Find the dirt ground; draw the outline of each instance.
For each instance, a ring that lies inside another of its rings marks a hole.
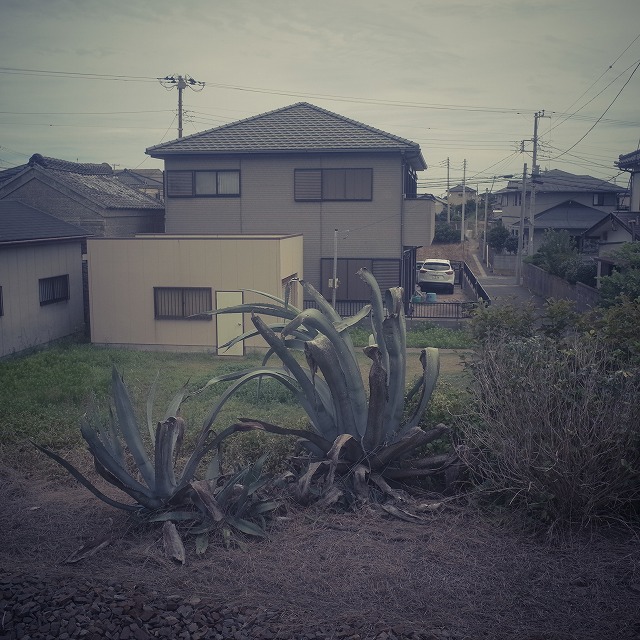
[[[1,472],[0,591],[5,613],[0,612],[0,638],[110,637],[259,638],[448,638],[461,639],[592,640],[640,638],[640,537],[631,531],[600,531],[555,545],[519,532],[513,526],[481,513],[468,501],[452,500],[411,523],[388,517],[381,509],[365,508],[354,514],[324,513],[285,505],[267,541],[247,543],[243,550],[211,545],[204,556],[196,556],[192,541],[187,542],[187,564],[179,566],[164,558],[161,529],[137,529],[126,515],[100,502],[70,478],[41,479],[45,474],[3,468]],[[85,634],[51,634],[57,606],[86,607]],[[65,562],[72,552],[103,533],[110,533],[110,544],[91,557],[72,565]],[[116,626],[126,600],[139,603],[142,618],[123,631]],[[193,603],[220,611],[208,620],[221,620],[216,633],[199,626],[205,618]],[[249,607],[262,626],[249,625],[245,614],[241,626],[221,626],[232,614],[238,616]],[[144,627],[145,611],[148,618],[162,614],[173,626]],[[92,618],[109,619],[113,632],[98,632]],[[196,616],[178,633],[176,608],[184,616]],[[112,603],[100,604],[109,593]]]

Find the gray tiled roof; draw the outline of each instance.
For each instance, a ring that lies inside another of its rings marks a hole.
[[[30,170],[40,172],[77,193],[108,209],[151,209],[162,210],[163,206],[158,200],[120,182],[109,164],[78,163],[52,158],[45,157],[39,154],[34,154],[27,164],[0,173],[0,187],[5,186],[9,181]]]
[[[541,192],[610,192],[621,193],[626,191],[625,187],[619,186],[598,178],[586,175],[576,175],[556,169],[551,170],[540,173],[536,187],[536,191]],[[500,190],[496,193],[504,193],[521,187],[521,181],[514,180],[510,180],[507,187]],[[528,191],[531,187],[531,183],[529,178],[527,185]]]
[[[636,150],[627,154],[620,155],[618,160],[615,164],[621,169],[625,169],[640,165],[640,150]]]
[[[146,152],[153,157],[187,154],[289,153],[313,151],[328,152],[405,151],[417,169],[424,169],[426,165],[418,144],[310,104],[302,102],[148,148]]]
[[[97,163],[86,163],[72,162],[55,158],[45,157],[40,154],[34,154],[29,161],[29,166],[33,166],[37,165],[48,169],[84,175],[113,175],[112,167],[107,163],[95,164]]]
[[[64,238],[84,238],[92,234],[79,227],[61,220],[19,201],[7,200],[0,200],[0,244],[41,240],[50,240]]]
[[[535,215],[535,227],[554,229],[579,230],[585,230],[596,224],[608,215],[602,211],[571,200],[567,200]]]

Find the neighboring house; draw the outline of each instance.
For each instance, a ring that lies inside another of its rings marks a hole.
[[[283,298],[287,285],[294,279],[303,277],[303,239],[301,235],[228,235],[220,236],[159,234],[120,239],[101,238],[88,240],[91,334],[92,343],[141,348],[192,351],[216,351],[221,355],[244,355],[245,344],[241,341],[228,351],[219,347],[244,332],[254,328],[249,315],[235,314],[205,315],[208,311],[250,302],[270,302],[255,290]],[[290,301],[295,306],[300,305],[300,285],[293,284]],[[248,347],[267,348],[262,338],[252,338],[246,341]]]
[[[338,278],[341,284],[337,291],[337,300],[368,300],[368,289],[354,273],[363,265],[371,270],[383,288],[402,284],[409,293],[414,289],[416,247],[432,244],[435,222],[433,203],[417,197],[417,173],[427,167],[418,144],[307,103],[293,105],[149,148],[146,153],[165,162],[166,232],[172,234],[304,234],[304,277],[330,299],[329,280],[333,278],[333,262],[336,254]]]
[[[476,195],[476,190],[467,185],[459,184],[449,189],[449,202],[451,206],[458,206],[465,202],[465,203],[470,200],[474,200]]]
[[[0,357],[14,353],[84,330],[83,280],[82,273],[82,246],[88,232],[60,220],[21,202],[2,200],[0,204]]]
[[[629,210],[632,212],[640,212],[640,149],[627,154],[620,155],[618,161],[615,163],[621,170],[630,172],[630,195]]]
[[[570,201],[602,211],[603,216],[618,209],[618,201],[626,192],[625,188],[600,179],[585,175],[575,175],[556,169],[541,172],[536,178],[534,215],[537,215],[557,205]],[[515,180],[509,180],[507,187],[496,192],[500,197],[500,204],[502,211],[500,218],[507,227],[520,220],[522,196],[522,182]],[[529,179],[527,186],[525,207],[527,216],[530,215],[531,183]]]
[[[435,215],[445,212],[447,209],[447,203],[446,199],[444,199],[434,195],[434,194],[427,193],[418,195],[418,198],[427,200],[433,203],[434,207],[434,211]]]
[[[164,208],[160,202],[120,182],[113,174],[111,167],[107,164],[75,163],[34,154],[26,165],[0,172],[0,199],[19,200],[67,222],[80,226],[93,236],[131,236],[137,233],[162,232]]]
[[[114,174],[118,179],[122,183],[161,202],[164,202],[164,182],[162,169],[138,169],[134,170],[126,169],[122,170],[115,170]]]
[[[619,211],[608,215],[588,229],[582,235],[580,245],[582,253],[596,255],[598,260],[598,283],[601,276],[611,275],[615,264],[609,257],[611,253],[626,243],[640,241],[640,212],[625,212]]]
[[[546,231],[567,231],[578,246],[585,231],[602,220],[608,215],[601,211],[572,200],[568,200],[539,213],[535,216],[533,228],[534,238],[533,250],[534,254],[540,247]],[[529,247],[531,226],[526,218],[524,229],[524,246]],[[517,234],[519,230],[519,221],[511,224],[511,232]]]

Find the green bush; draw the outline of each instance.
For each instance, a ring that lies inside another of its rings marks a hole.
[[[487,244],[498,253],[502,251],[509,236],[509,232],[503,225],[502,221],[498,221],[498,223],[492,226],[487,233]]]
[[[618,303],[622,296],[632,300],[640,298],[640,242],[623,244],[619,250],[612,252],[611,257],[615,264],[615,272],[610,276],[601,277],[601,293],[600,304],[604,307],[609,307]]]
[[[458,230],[452,225],[445,222],[436,222],[433,243],[437,244],[456,243],[460,241],[460,231]]]
[[[522,507],[552,527],[587,524],[600,519],[629,518],[640,514],[640,373],[638,368],[621,367],[603,342],[582,334],[559,341],[540,336],[505,341],[502,337],[489,336],[479,358],[471,365],[473,412],[461,419],[464,446],[462,453],[481,489],[511,505]]]
[[[480,304],[472,311],[470,326],[471,335],[478,343],[483,344],[493,337],[504,338],[526,337],[534,334],[535,309],[531,302],[521,306],[511,305],[492,305]]]
[[[471,334],[465,329],[453,329],[440,326],[430,322],[414,323],[407,331],[406,339],[408,348],[416,348],[433,347],[443,349],[463,349],[472,348],[475,343]],[[370,332],[368,328],[359,326],[349,329],[355,347],[365,347],[368,343]]]

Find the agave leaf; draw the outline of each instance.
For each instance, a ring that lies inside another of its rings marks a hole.
[[[220,522],[225,519],[225,514],[213,493],[207,481],[194,481],[190,483],[207,512],[211,516],[215,522]]]
[[[335,473],[340,456],[341,450],[351,444],[351,445],[355,444],[353,437],[347,434],[342,434],[336,438],[331,448],[327,453],[327,457],[330,463],[324,490],[325,492],[332,487],[334,481]]]
[[[163,419],[166,420],[170,417],[176,417],[179,411],[181,405],[184,399],[187,394],[187,390],[189,382],[189,380],[187,380],[181,389],[174,395],[167,408]]]
[[[212,457],[207,468],[205,475],[205,480],[209,481],[214,487],[215,483],[222,474],[221,465],[221,458],[220,453],[218,450]]]
[[[200,518],[200,514],[193,511],[167,511],[151,515],[147,519],[148,522],[184,521],[199,520]]]
[[[318,393],[313,382],[295,358],[284,341],[277,336],[258,316],[252,315],[252,321],[263,338],[280,359],[283,364],[299,384],[305,396],[308,406],[313,407],[313,413],[308,415],[320,434],[331,433],[336,429],[335,418],[335,412],[331,403],[328,408],[325,404],[325,397]]]
[[[202,533],[196,536],[195,543],[195,550],[197,555],[203,555],[206,551],[208,547],[209,542],[209,538],[208,533]]]
[[[340,500],[344,494],[342,490],[335,486],[333,486],[317,501],[316,506],[322,508],[326,508],[334,504]]]
[[[357,498],[366,502],[369,498],[369,487],[366,478],[369,471],[364,465],[357,465],[352,469],[354,492]]]
[[[375,455],[370,457],[370,461],[372,470],[379,471],[386,476],[386,472],[385,468],[394,460],[400,459],[418,447],[427,444],[433,440],[432,436],[418,427],[414,427],[398,440],[392,444],[387,446]]]
[[[322,469],[328,466],[328,461],[318,461],[310,463],[305,473],[300,478],[298,482],[297,493],[300,500],[304,501],[308,500],[311,483],[315,475]]]
[[[306,343],[305,348],[305,355],[310,369],[313,373],[319,368],[329,388],[336,417],[335,424],[335,430],[328,431],[334,438],[341,433],[347,433],[354,436],[359,436],[359,417],[357,413],[358,407],[354,405],[347,378],[347,374],[343,369],[333,346],[329,339],[325,335],[320,335],[313,340]]]
[[[395,437],[397,439],[418,425],[436,386],[437,380],[439,373],[439,349],[429,347],[422,350],[420,358],[423,368],[423,379],[421,396],[419,401],[413,414],[406,423],[398,431]]]
[[[286,300],[282,298],[269,293],[260,291],[253,289],[244,289],[246,291],[258,294],[281,304],[291,310],[296,315],[302,311],[302,310],[290,304],[288,304]]]
[[[239,531],[245,534],[263,538],[267,535],[265,531],[256,524],[245,519],[228,516],[226,520],[227,523]]]
[[[186,559],[184,546],[175,526],[172,522],[168,521],[163,525],[163,540],[165,556],[184,565]]]
[[[57,462],[67,470],[73,477],[98,498],[109,505],[123,510],[132,511],[139,511],[139,506],[122,503],[112,499],[104,494],[96,487],[78,470],[70,463],[60,456],[49,449],[34,442],[31,443],[39,450]]]
[[[384,442],[385,436],[384,423],[388,401],[387,373],[382,366],[380,348],[375,345],[364,348],[365,354],[373,361],[369,373],[369,403],[366,434],[362,444],[366,452],[372,451]]]
[[[403,290],[400,286],[388,289],[385,293],[385,303],[387,308],[388,316],[383,323],[383,335],[389,354],[389,368],[388,375],[389,397],[387,432],[390,433],[396,430],[401,423],[404,406],[404,400],[406,385],[406,325],[403,306]]]
[[[279,503],[272,501],[263,501],[258,503],[253,504],[249,512],[251,516],[259,515],[273,511],[279,508]]]
[[[150,436],[151,442],[155,442],[155,429],[153,419],[153,405],[154,405],[157,388],[158,378],[159,380],[159,372],[158,372],[150,389],[149,393],[147,397],[146,408],[147,423]]]
[[[121,431],[134,460],[148,487],[153,491],[155,487],[154,470],[145,450],[138,427],[128,391],[120,375],[114,366],[112,370],[112,379],[113,397]]]
[[[383,339],[383,328],[382,324],[385,316],[382,297],[378,283],[372,274],[365,268],[361,268],[356,274],[369,286],[371,293],[371,317],[373,333],[375,341],[381,352],[381,360],[384,370],[389,374],[389,358],[386,346]]]
[[[333,324],[316,309],[308,309],[293,319],[283,331],[283,336],[302,324],[308,325],[314,328],[331,342],[343,373],[350,398],[358,435],[362,438],[366,429],[367,407],[367,399],[359,367],[353,350],[348,332],[343,335],[337,332]]]
[[[156,509],[164,506],[161,500],[147,494],[139,491],[135,488],[122,482],[105,468],[94,455],[94,465],[97,472],[101,476],[108,482],[133,498],[140,505],[150,509]],[[135,480],[129,475],[129,480],[130,484],[134,484]]]
[[[180,418],[170,417],[163,422],[158,424],[156,428],[155,447],[155,492],[160,498],[167,499],[174,493],[176,486],[176,482],[174,470],[174,456],[178,440],[182,441],[182,436],[184,433],[184,421]]]
[[[371,313],[371,304],[367,304],[362,307],[362,309],[354,315],[334,323],[336,330],[341,333],[350,328],[356,325]]]
[[[231,547],[232,540],[231,531],[228,527],[223,527],[222,529],[222,533],[223,543],[224,545],[227,549]]]
[[[123,468],[119,461],[114,458],[109,450],[104,445],[96,432],[83,423],[81,425],[81,432],[89,447],[89,450],[97,461],[126,487],[129,487],[150,499],[153,497],[153,492],[148,488],[133,478],[126,468]]]

